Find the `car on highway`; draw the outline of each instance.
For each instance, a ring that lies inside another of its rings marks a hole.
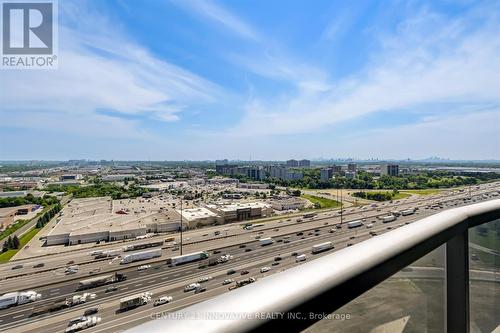
[[[235,281],[232,279],[225,279],[222,283],[222,285],[227,285],[232,283]]]
[[[67,262],[66,265],[71,265],[75,263],[74,260],[71,260]]]
[[[200,292],[204,292],[208,289],[205,287],[201,286],[195,289],[195,294],[202,293]]]
[[[304,235],[303,234],[303,232],[299,232],[295,235],[300,236]]]
[[[141,265],[143,266],[139,266],[137,269],[137,271],[143,271],[148,269],[151,268],[151,265]]]
[[[23,268],[23,265],[19,265],[21,264],[17,265],[16,265],[11,268],[13,270],[15,270]]]
[[[163,296],[158,299],[154,301],[153,306],[157,306],[165,304],[170,302],[174,299],[173,298],[172,296]]]
[[[45,264],[43,263],[38,263],[34,265],[33,268],[40,268],[45,266]]]
[[[266,266],[262,267],[261,266],[260,272],[263,273],[268,272],[270,269],[270,267]]]
[[[118,290],[118,287],[114,286],[109,286],[111,287],[106,288],[105,292],[107,293],[112,292]]]
[[[274,231],[279,231],[279,228],[275,228],[277,229],[274,229]]]
[[[251,248],[247,248],[246,247],[245,252],[249,252],[253,250]]]
[[[350,238],[351,240],[356,238],[356,236],[352,235],[354,236],[350,236]]]
[[[198,283],[201,283],[206,282],[212,279],[212,277],[210,276],[203,276],[205,277],[201,277],[198,281]]]
[[[232,269],[230,269],[227,271],[227,275],[230,275],[236,273],[236,270]]]
[[[276,261],[272,263],[272,266],[276,266],[280,264],[281,263]]]
[[[244,248],[247,246],[245,244],[241,244],[240,246],[239,244],[239,248]]]
[[[214,249],[213,254],[218,254],[222,251],[218,250],[215,250]]]
[[[83,316],[89,316],[97,313],[98,312],[98,308],[96,307],[92,308],[90,308],[85,310],[83,314]]]
[[[249,273],[249,271],[247,270],[242,270],[240,274],[243,275],[245,275]]]
[[[273,259],[276,261],[281,261],[282,259],[282,257],[281,256],[277,256]]]
[[[201,285],[198,283],[192,283],[190,284],[186,286],[185,285],[184,292],[186,292],[191,291],[196,289],[200,287]]]
[[[80,316],[75,318],[74,318],[69,321],[67,326],[69,327],[75,324],[85,321],[88,318],[85,316]]]
[[[343,227],[339,224],[337,224],[336,227],[337,229],[341,229]]]
[[[285,243],[290,243],[290,240],[288,239],[286,239],[282,242]]]
[[[333,233],[337,230],[334,229],[331,229],[330,228],[329,233]]]
[[[298,252],[294,252],[290,254],[292,255],[290,256],[294,256],[294,257],[298,255]]]
[[[347,247],[352,246],[354,244],[352,243],[347,243]]]

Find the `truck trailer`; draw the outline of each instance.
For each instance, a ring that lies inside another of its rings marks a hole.
[[[152,293],[150,292],[143,292],[145,293],[141,293],[120,299],[120,306],[119,310],[122,311],[126,311],[133,308],[144,305],[151,301],[152,297]]]
[[[169,264],[175,266],[181,264],[192,262],[200,260],[206,259],[210,256],[207,252],[203,251],[200,251],[196,252],[184,255],[173,257],[169,259],[167,259],[167,264]]]
[[[161,257],[162,254],[161,249],[157,249],[153,250],[145,251],[126,255],[123,258],[120,263],[125,264],[137,261],[146,260],[158,257]]]
[[[348,228],[354,228],[359,227],[363,225],[362,220],[354,220],[356,221],[351,221],[347,223]]]
[[[137,244],[127,245],[123,247],[123,250],[124,252],[137,250],[154,247],[162,246],[164,245],[164,241],[155,241],[157,242],[153,242]]]
[[[40,300],[42,296],[35,291],[31,290],[30,291],[18,292],[13,292],[7,293],[1,296],[0,297],[0,309],[7,308],[11,306],[19,305],[31,302],[35,302],[36,300]]]
[[[381,218],[383,223],[386,223],[391,222],[396,220],[396,217],[393,215],[387,215],[389,216],[384,216]]]
[[[333,248],[333,243],[331,242],[326,242],[312,246],[312,253],[314,254],[329,250]]]
[[[125,274],[117,272],[118,273],[100,276],[83,280],[80,281],[77,290],[82,290],[89,289],[118,282],[125,281],[127,278]]]
[[[409,209],[401,211],[401,215],[404,216],[410,215],[414,214],[415,210],[413,209]]]
[[[274,240],[270,237],[266,238],[264,238],[259,240],[261,246],[264,246],[269,245],[274,243]]]

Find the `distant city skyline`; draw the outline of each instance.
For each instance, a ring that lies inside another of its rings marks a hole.
[[[150,1],[141,3],[117,1],[66,1],[59,1],[59,68],[55,70],[1,70],[0,78],[0,160],[65,160],[82,158],[116,160],[200,160],[230,158],[245,160],[285,160],[289,158],[317,158],[333,156],[355,156],[362,159],[378,156],[382,159],[424,159],[430,156],[442,156],[455,160],[479,160],[500,159],[500,10],[498,1],[389,1],[309,2],[251,1]]]

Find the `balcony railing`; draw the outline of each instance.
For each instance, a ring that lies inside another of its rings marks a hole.
[[[299,332],[309,327],[320,319],[309,318],[298,320],[291,319],[298,313],[331,313],[343,306],[390,277],[410,264],[444,244],[446,245],[445,260],[445,278],[444,330],[450,333],[462,333],[469,332],[469,276],[468,229],[500,218],[500,199],[444,211],[417,221],[285,271],[270,276],[257,282],[188,307],[157,320],[150,321],[129,330],[128,332],[150,333],[171,332],[247,332],[251,331],[276,332]]]

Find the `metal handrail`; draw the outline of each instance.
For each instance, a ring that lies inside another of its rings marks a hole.
[[[242,332],[275,330],[290,332],[300,331],[316,322],[318,318],[307,318],[307,314],[316,312],[328,314],[341,307],[439,246],[467,233],[468,228],[500,218],[500,200],[489,201],[444,211],[428,217],[298,266],[265,278],[254,283],[172,313],[168,313],[162,318],[148,322],[128,330],[129,333],[192,332]],[[288,320],[291,313],[300,313],[306,316],[303,320]],[[468,262],[468,257],[460,259]]]

